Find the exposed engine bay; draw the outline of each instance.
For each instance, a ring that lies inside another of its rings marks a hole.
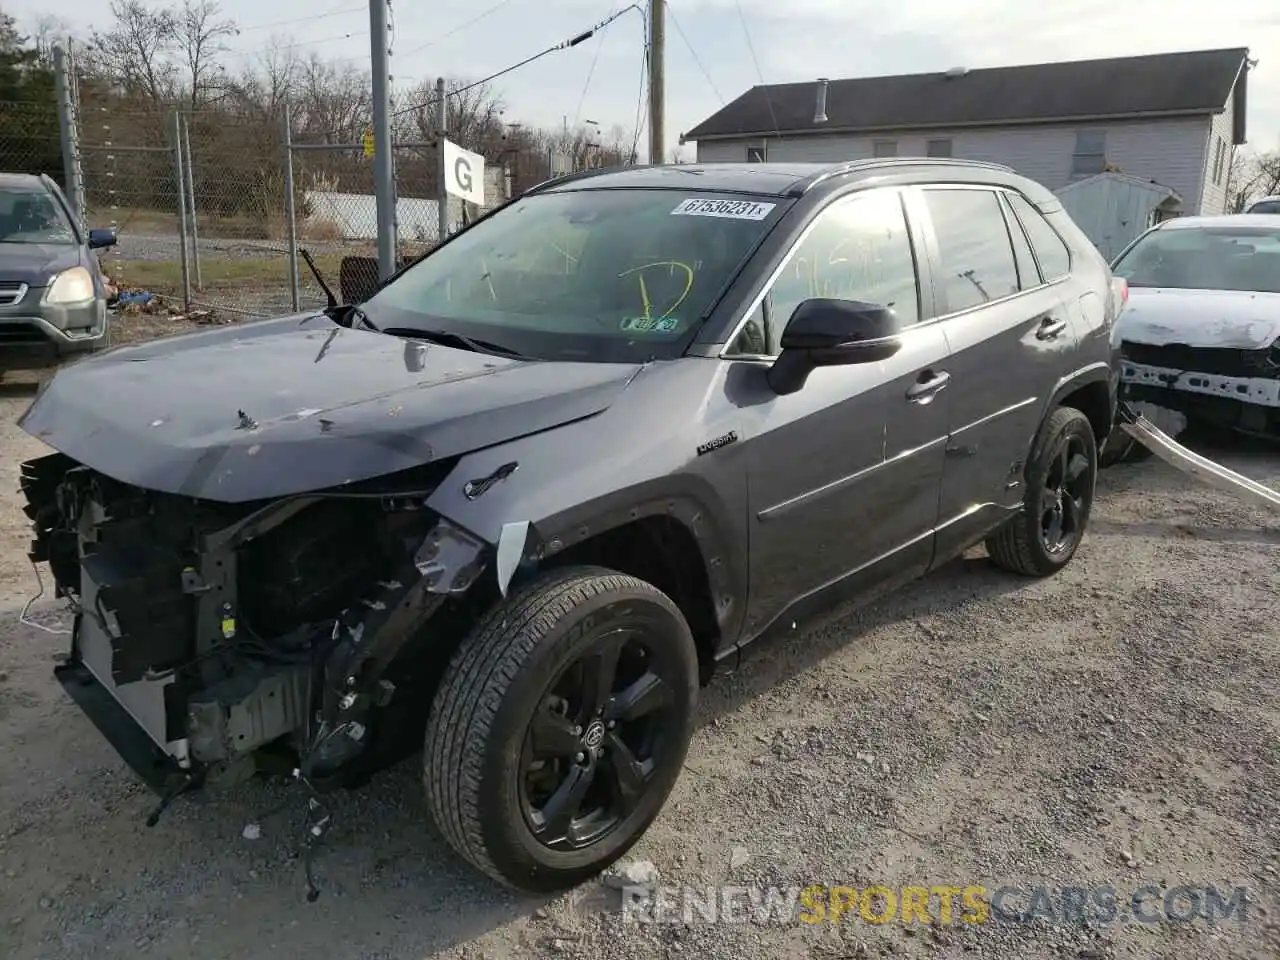
[[[139,750],[121,743],[108,704],[94,707],[80,698],[105,691],[118,706],[153,741],[149,769],[138,770],[162,794],[185,782],[237,781],[259,770],[298,771],[319,784],[367,754],[393,701],[412,706],[413,696],[397,696],[397,686],[414,681],[412,666],[396,658],[409,647],[440,650],[446,606],[473,584],[487,563],[486,544],[427,510],[425,500],[453,466],[446,461],[374,482],[267,502],[228,504],[151,491],[113,480],[59,453],[23,464],[21,484],[36,533],[30,559],[48,563],[59,595],[75,612],[71,654],[59,677],[126,759],[139,768]]]

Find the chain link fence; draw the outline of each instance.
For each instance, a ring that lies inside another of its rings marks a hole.
[[[119,289],[150,291],[186,308],[210,310],[226,319],[260,318],[324,305],[325,295],[297,250],[307,249],[332,290],[366,290],[377,281],[377,220],[372,161],[356,133],[338,143],[314,143],[288,129],[283,108],[277,116],[240,116],[223,109],[159,109],[125,112],[83,100],[76,107],[78,155],[88,227],[114,227],[120,242],[101,256],[105,272]],[[396,144],[397,260],[403,264],[434,246],[438,238],[435,143]],[[0,169],[50,173],[61,181],[62,165],[56,105],[0,103]],[[465,210],[456,198],[449,205],[450,231],[508,198],[502,167],[486,167],[486,208]]]
[[[56,104],[49,102],[0,102],[0,171],[12,173],[45,174],[61,181],[63,172],[59,126]]]

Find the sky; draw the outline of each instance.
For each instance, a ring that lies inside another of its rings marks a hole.
[[[668,152],[678,146],[678,137],[754,84],[920,72],[1247,45],[1258,64],[1250,78],[1248,130],[1250,148],[1266,151],[1280,148],[1280,4],[1275,0],[1221,0],[1205,6],[1166,0],[925,0],[670,0],[667,7],[666,95]],[[481,79],[586,30],[626,4],[615,0],[434,0],[393,0],[392,72],[397,90],[440,75],[467,80]],[[635,129],[639,103],[645,15],[633,8],[588,42],[547,56],[494,82],[510,122],[551,126],[589,122]],[[369,61],[369,7],[355,0],[221,0],[222,11],[242,28],[231,42],[234,60],[251,61],[273,40],[361,65]],[[79,33],[110,18],[104,0],[59,0],[53,7]],[[49,7],[47,0],[5,0],[4,6],[27,30]],[[692,159],[692,144],[682,154]]]

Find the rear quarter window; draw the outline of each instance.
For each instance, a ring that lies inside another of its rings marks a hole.
[[[1070,273],[1071,263],[1070,253],[1066,244],[1043,215],[1021,195],[1010,192],[1007,197],[1016,215],[1021,222],[1037,258],[1045,281],[1050,282],[1066,276]]]

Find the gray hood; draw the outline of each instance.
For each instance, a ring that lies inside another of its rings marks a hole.
[[[82,262],[80,247],[74,244],[44,244],[0,242],[0,281],[9,281],[25,283],[33,287],[44,286],[55,273],[80,265],[88,266]]]
[[[1253,292],[1131,287],[1128,303],[1117,324],[1122,340],[1158,346],[1177,344],[1193,347],[1254,350],[1266,348],[1280,336],[1280,294]]]

